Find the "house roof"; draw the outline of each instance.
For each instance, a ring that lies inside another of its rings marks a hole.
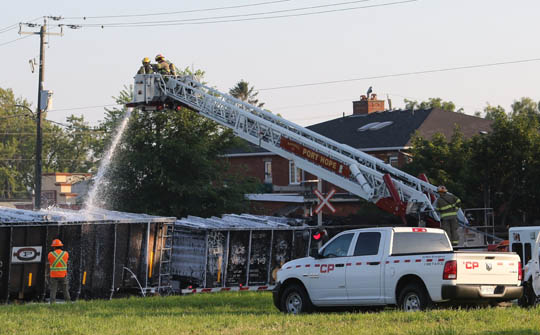
[[[364,151],[389,150],[402,149],[411,146],[411,139],[416,132],[426,138],[430,138],[437,133],[441,133],[448,138],[452,136],[457,126],[467,139],[483,131],[490,131],[492,121],[481,118],[460,113],[443,111],[439,109],[427,109],[425,110],[401,110],[377,112],[364,115],[351,115],[308,126],[307,128],[336,141]],[[248,145],[243,148],[236,148],[227,152],[227,155],[257,154],[270,153],[264,149],[254,145]]]

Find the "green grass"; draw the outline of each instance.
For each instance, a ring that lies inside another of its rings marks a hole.
[[[407,313],[391,310],[375,313],[317,313],[308,315],[294,316],[281,314],[273,307],[271,293],[243,293],[202,294],[182,296],[118,299],[111,301],[80,301],[73,304],[59,304],[51,306],[43,304],[10,305],[0,306],[0,334],[160,334],[307,334],[311,335],[320,334],[328,335],[341,334],[522,334],[540,334],[540,308],[530,309],[512,308],[489,308],[469,310],[444,309],[415,313]]]

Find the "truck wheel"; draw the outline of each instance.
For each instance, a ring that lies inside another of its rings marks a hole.
[[[288,314],[293,314],[308,313],[312,311],[313,307],[308,295],[304,288],[296,284],[291,284],[284,289],[281,298],[281,311]]]
[[[531,307],[535,306],[537,298],[536,294],[535,294],[530,281],[527,281],[523,283],[523,293],[522,297],[518,299],[518,305],[521,307]]]
[[[410,284],[400,291],[398,302],[398,307],[404,311],[408,312],[421,311],[426,309],[430,307],[431,301],[425,289],[421,286],[417,284]]]

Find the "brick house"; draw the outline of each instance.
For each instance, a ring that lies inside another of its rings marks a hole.
[[[52,173],[46,173],[42,174],[41,208],[45,208],[51,206],[56,206],[64,208],[76,209],[80,209],[80,203],[79,199],[82,194],[80,193],[86,193],[86,188],[82,186],[87,185],[87,184],[92,175],[87,173],[75,173],[56,172]],[[35,202],[35,198],[33,195],[32,203],[16,203],[14,207],[21,209],[33,209],[33,205]]]
[[[469,115],[436,109],[416,110],[385,110],[385,100],[378,100],[374,94],[369,99],[364,96],[358,101],[353,101],[353,113],[342,117],[309,126],[307,128],[336,141],[364,151],[398,168],[404,165],[410,158],[409,150],[414,133],[430,139],[435,133],[441,133],[448,138],[452,136],[457,126],[467,139],[483,131],[490,131],[491,121]],[[285,215],[293,213],[305,216],[311,215],[317,200],[313,192],[317,183],[317,177],[299,169],[290,161],[259,147],[246,142],[245,147],[232,149],[224,155],[234,168],[244,168],[247,174],[257,178],[265,184],[265,193],[246,195],[251,201],[255,212],[271,215]],[[335,216],[348,216],[357,212],[361,205],[361,199],[328,183],[323,181],[323,192],[329,192],[333,187],[338,191],[331,201],[336,210]],[[328,214],[326,208],[324,213]]]

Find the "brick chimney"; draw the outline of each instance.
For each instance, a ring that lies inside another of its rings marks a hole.
[[[371,94],[370,98],[362,94],[360,101],[353,101],[353,115],[365,115],[376,112],[383,111],[385,110],[385,100],[378,100],[376,94]]]

